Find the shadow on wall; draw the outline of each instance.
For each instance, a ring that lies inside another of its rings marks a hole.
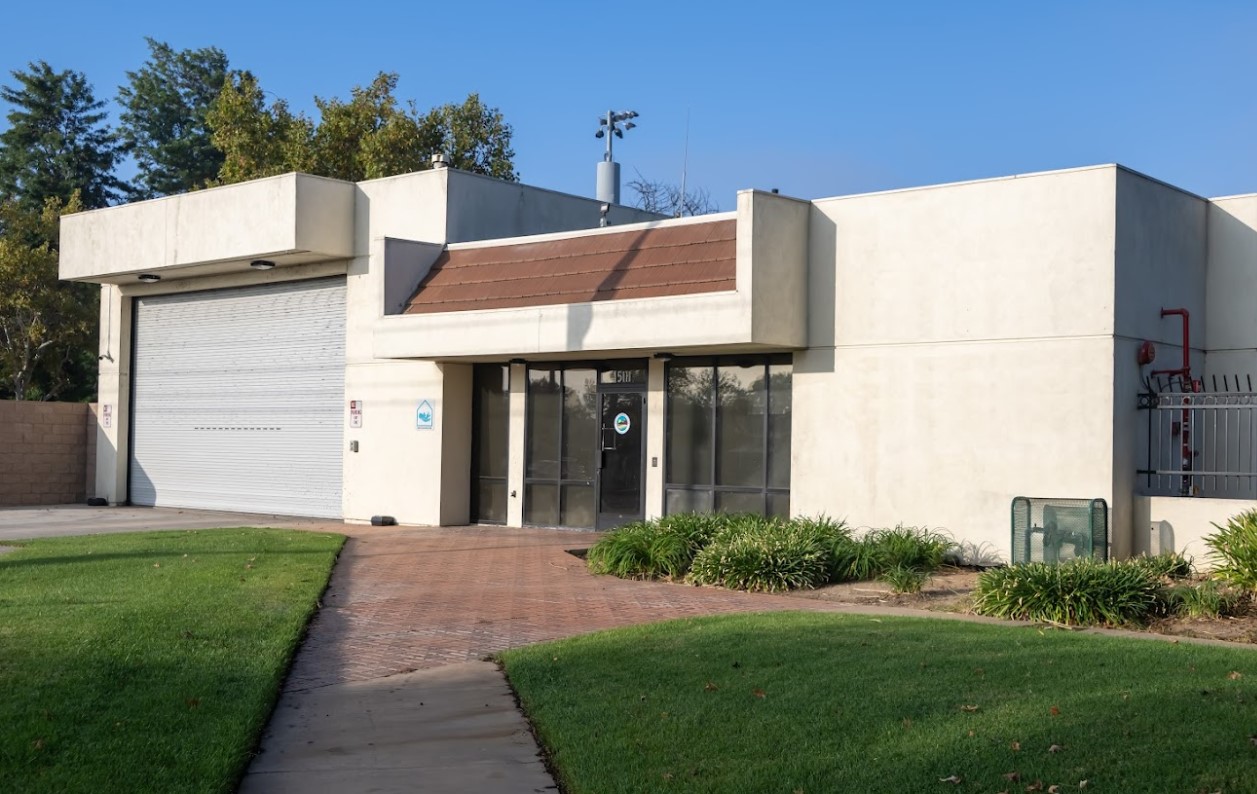
[[[835,354],[837,306],[839,302],[837,288],[837,223],[814,206],[810,209],[808,255],[808,306],[802,307],[807,313],[808,348],[806,355],[794,357],[796,373],[832,373],[836,371]]]
[[[647,230],[640,230],[629,246],[628,250],[622,254],[611,269],[587,298],[589,302],[569,304],[566,311],[567,315],[566,345],[568,350],[575,351],[585,350],[587,338],[592,324],[592,303],[611,298],[627,277],[629,270],[642,253],[636,248],[647,234]]]

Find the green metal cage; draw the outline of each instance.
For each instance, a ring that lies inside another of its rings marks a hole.
[[[1080,499],[1020,497],[1013,498],[1011,509],[1012,541],[1012,560],[1014,564],[1029,562],[1059,563],[1072,559],[1086,557],[1107,561],[1109,545],[1109,525],[1107,504],[1104,499]]]

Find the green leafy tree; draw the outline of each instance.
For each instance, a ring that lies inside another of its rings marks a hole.
[[[508,181],[518,181],[518,175],[513,166],[514,151],[511,146],[513,130],[498,109],[485,106],[481,101],[478,93],[471,93],[462,104],[447,104],[431,110],[424,119],[424,126],[435,131],[440,138],[437,150],[447,154],[451,166],[463,170],[487,175]]]
[[[97,101],[84,75],[73,71],[55,71],[44,61],[30,63],[28,71],[15,70],[11,73],[16,82],[14,86],[0,86],[0,97],[13,107],[7,115],[9,127],[0,134],[0,199],[17,201],[26,212],[41,213],[47,199],[54,198],[66,204],[77,191],[83,206],[88,209],[106,206],[117,199],[126,186],[113,173],[119,154],[118,143],[112,130],[104,123],[103,102]]]
[[[14,199],[0,204],[0,217],[5,231],[0,237],[0,396],[16,399],[90,399],[95,392],[95,357],[91,352],[94,347],[99,306],[97,289],[90,285],[58,281],[58,225],[61,214],[83,209],[77,193],[64,204],[58,197],[49,197],[39,211],[31,212]]]
[[[293,116],[283,99],[267,105],[263,92],[253,75],[242,73],[231,76],[208,114],[214,143],[226,156],[218,181],[230,183],[297,170],[349,181],[359,181],[428,169],[434,153],[443,152],[452,166],[509,180],[516,179],[510,142],[513,130],[497,109],[485,107],[475,93],[462,104],[443,105],[420,114],[413,102],[402,104],[394,96],[398,75],[382,72],[367,86],[354,87],[348,100],[315,98],[320,117],[317,123],[299,114]]]
[[[290,112],[286,103],[281,99],[268,106],[258,81],[251,73],[244,71],[230,74],[217,98],[213,101],[207,115],[213,145],[223,154],[223,161],[217,177],[218,183],[227,184],[294,171],[314,172],[311,148],[313,126],[308,119]]]
[[[224,163],[223,153],[214,145],[207,120],[211,105],[223,90],[228,68],[228,59],[222,50],[214,47],[176,51],[166,43],[147,38],[150,57],[139,70],[127,72],[128,84],[118,88],[118,101],[122,108],[119,126],[119,136],[127,151],[135,158],[138,175],[130,197],[140,199],[183,192],[203,187],[217,177]]]

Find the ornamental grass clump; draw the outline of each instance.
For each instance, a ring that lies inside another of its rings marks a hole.
[[[587,565],[592,572],[630,579],[683,578],[688,571],[695,555],[720,527],[719,516],[699,514],[681,514],[653,520],[634,522],[612,531],[598,541],[587,553]]]
[[[829,580],[830,552],[821,533],[812,525],[756,516],[736,516],[728,519],[728,523],[695,557],[688,578],[692,583],[702,585],[717,585],[740,590],[771,592],[814,587]]]
[[[1234,614],[1242,600],[1241,596],[1235,591],[1221,588],[1215,580],[1205,580],[1200,582],[1181,584],[1170,589],[1167,594],[1169,611],[1180,616],[1196,618],[1214,618]]]
[[[891,571],[916,571],[925,575],[920,578],[922,583],[932,573],[940,569],[955,547],[954,541],[942,532],[926,528],[906,527],[899,525],[892,529],[871,530],[858,540],[848,536],[847,542],[835,545],[831,582],[882,580]],[[895,577],[906,582],[904,573],[897,573]],[[919,588],[899,592],[919,592]]]
[[[1165,610],[1165,596],[1161,576],[1147,565],[1136,561],[1102,562],[1087,557],[1059,564],[1030,563],[988,570],[979,576],[974,597],[974,611],[979,614],[1009,619],[1029,620],[1070,625],[1118,625],[1142,623]]]
[[[1214,569],[1215,577],[1237,588],[1251,592],[1257,592],[1257,509],[1242,512],[1230,518],[1224,527],[1214,523],[1217,532],[1205,537],[1204,541],[1217,563]]]
[[[1159,578],[1174,580],[1188,579],[1193,573],[1193,559],[1177,552],[1164,552],[1157,555],[1136,557],[1130,561],[1134,564],[1144,566],[1148,571]]]

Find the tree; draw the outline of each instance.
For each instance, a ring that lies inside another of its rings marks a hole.
[[[311,150],[312,125],[306,118],[292,115],[283,99],[278,100],[268,107],[257,79],[248,71],[230,73],[221,92],[211,105],[206,117],[213,145],[222,153],[223,159],[216,182],[227,184],[294,171],[314,172]]]
[[[90,374],[95,362],[91,352],[95,338],[98,310],[95,289],[89,285],[58,281],[57,231],[61,214],[83,209],[77,194],[73,194],[65,205],[56,197],[48,198],[39,212],[30,212],[14,199],[0,205],[0,215],[5,231],[0,237],[0,393],[16,399],[90,398],[95,389]]]
[[[83,73],[69,71],[55,72],[44,60],[29,64],[29,71],[12,71],[17,86],[0,86],[0,98],[14,106],[7,116],[10,127],[0,134],[0,200],[16,200],[25,212],[39,214],[44,208],[46,200],[55,198],[65,205],[77,191],[83,207],[90,209],[106,206],[118,198],[125,185],[113,175],[119,152],[116,137],[104,120],[103,102],[97,101]]]
[[[228,60],[222,50],[214,47],[176,51],[165,43],[146,37],[151,56],[139,70],[126,72],[129,83],[118,88],[118,101],[123,110],[120,116],[119,136],[125,148],[135,159],[139,173],[130,198],[144,199],[202,188],[218,176],[224,160],[223,153],[213,144],[207,118],[211,105],[222,91],[227,76]]]
[[[628,183],[628,187],[635,191],[637,198],[636,206],[641,209],[674,217],[702,215],[717,212],[719,208],[706,189],[685,190],[683,195],[679,186],[665,182],[647,179],[638,171],[637,178]]]
[[[256,78],[246,72],[230,76],[208,114],[214,144],[226,155],[218,181],[229,183],[296,170],[354,182],[431,168],[431,154],[442,152],[453,167],[510,180],[516,179],[510,142],[512,130],[498,109],[485,107],[476,93],[460,104],[443,105],[420,114],[413,102],[401,104],[394,95],[399,76],[381,72],[369,85],[352,88],[350,100],[315,98],[320,120],[316,123],[299,114],[293,116],[284,100],[277,100],[268,107]]]
[[[462,104],[448,104],[430,110],[424,122],[440,136],[436,150],[446,154],[452,167],[490,176],[507,181],[518,181],[518,176],[513,167],[514,152],[510,145],[513,131],[498,109],[486,107],[481,101],[478,93],[471,93]]]

